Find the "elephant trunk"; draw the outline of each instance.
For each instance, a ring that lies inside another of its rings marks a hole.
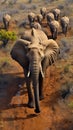
[[[38,60],[37,59],[33,59],[32,66],[33,69],[31,70],[32,82],[34,90],[34,94],[35,104],[35,112],[38,113],[40,112],[39,101],[39,67]]]
[[[30,57],[31,62],[30,60],[30,64],[29,67],[30,65],[29,69],[31,70],[29,70],[31,74],[32,82],[33,87],[34,91],[35,107],[35,112],[38,113],[40,112],[39,99],[39,74],[41,70],[40,69],[39,60],[40,62],[39,58],[40,60],[39,54],[38,56],[36,49],[32,56],[32,60]]]

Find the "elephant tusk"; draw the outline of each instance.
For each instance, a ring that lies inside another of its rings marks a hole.
[[[42,77],[44,78],[44,72],[43,74],[41,63],[40,65],[40,69]]]
[[[42,76],[44,79],[44,74],[42,70],[41,71]]]
[[[27,77],[31,76],[30,75],[30,71],[28,71]]]

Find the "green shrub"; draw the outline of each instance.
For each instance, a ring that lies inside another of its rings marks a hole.
[[[69,103],[68,106],[72,108],[73,108],[73,101]]]
[[[16,40],[17,37],[15,32],[12,31],[0,30],[0,39],[3,43],[3,46],[7,46],[6,45],[10,39],[11,40],[13,41]]]
[[[16,36],[15,32],[3,30],[0,30],[0,40],[8,39],[11,40],[16,40]]]
[[[64,68],[64,72],[67,73],[69,72],[70,66],[68,63]]]

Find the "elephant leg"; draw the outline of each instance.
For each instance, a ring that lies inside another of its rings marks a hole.
[[[39,98],[40,100],[44,99],[43,90],[43,79],[41,73],[39,76]]]
[[[56,19],[58,22],[59,16],[58,14]]]
[[[4,28],[7,29],[7,24],[5,18],[3,18]]]
[[[66,38],[67,31],[67,27],[66,25],[65,32],[65,36]]]
[[[9,27],[9,22],[7,22],[7,30]]]
[[[62,32],[64,35],[64,30],[65,26],[62,22],[61,24],[62,28]]]
[[[55,34],[56,36],[55,32],[55,30],[52,35],[52,39],[55,40]]]
[[[53,28],[49,29],[51,30],[51,36],[52,34],[51,38],[54,39],[54,29]]]
[[[55,30],[54,35],[54,40],[57,39],[58,32],[56,28]]]
[[[27,77],[27,72],[29,71],[26,71],[24,72],[25,76],[26,84],[28,95],[28,106],[29,108],[33,108],[34,106],[33,93],[32,92],[31,81],[30,77]]]
[[[54,38],[54,33],[52,31],[52,39],[54,39],[53,36]]]

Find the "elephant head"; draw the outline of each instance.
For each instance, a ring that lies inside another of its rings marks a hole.
[[[40,85],[45,75],[46,68],[54,62],[57,57],[57,56],[59,49],[58,45],[57,44],[54,40],[50,39],[49,41],[47,38],[47,41],[43,41],[40,43],[39,39],[35,37],[30,41],[31,42],[21,39],[17,40],[11,51],[11,57],[15,60],[23,67],[26,81],[26,84],[28,92],[28,106],[30,107],[34,107],[34,101],[35,103],[35,112],[37,113],[41,112],[40,111],[39,99],[42,99],[42,86]],[[34,99],[33,96],[32,91],[30,85],[30,79],[32,82],[34,94]],[[42,43],[45,42],[45,44]]]

